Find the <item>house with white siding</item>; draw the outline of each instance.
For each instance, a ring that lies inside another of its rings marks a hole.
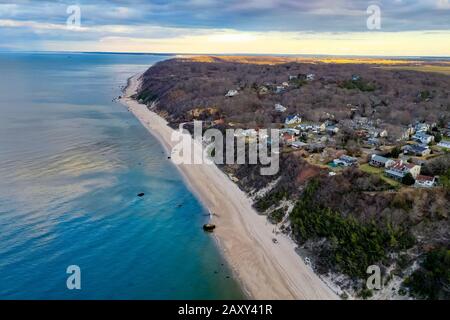
[[[239,94],[240,93],[236,90],[229,90],[225,96],[228,97],[233,97]]]
[[[371,161],[368,163],[372,166],[377,167],[382,167],[387,168],[395,164],[395,161],[391,159],[381,156],[374,154],[373,156],[372,154]]]
[[[275,105],[275,110],[278,112],[284,112],[288,109],[282,105],[278,103],[276,104]]]
[[[415,182],[415,186],[418,187],[427,188],[431,188],[435,186],[436,184],[436,177],[427,176],[423,175],[418,175]]]
[[[342,166],[347,167],[356,166],[358,163],[358,159],[356,158],[345,155],[344,155],[337,159],[334,159],[333,162],[336,166]]]
[[[419,142],[423,144],[429,144],[434,141],[434,136],[428,134],[422,131],[419,132],[415,132],[417,133],[412,136],[412,139]]]
[[[291,115],[286,117],[285,122],[286,125],[293,125],[298,124],[302,122],[302,118],[297,114],[295,115]]]
[[[421,167],[418,165],[413,164],[409,163],[403,163],[402,159],[395,162],[396,163],[389,167],[390,168],[385,169],[385,174],[391,178],[396,179],[394,180],[402,181],[405,176],[409,173],[411,174],[414,179],[416,179],[419,174],[420,176]]]
[[[448,149],[450,149],[450,141],[446,140],[443,140],[437,144],[437,146]]]

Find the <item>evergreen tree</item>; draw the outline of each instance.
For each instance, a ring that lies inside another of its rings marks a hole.
[[[408,185],[413,185],[415,183],[415,179],[413,178],[412,174],[408,172],[403,178],[402,181],[403,184]]]

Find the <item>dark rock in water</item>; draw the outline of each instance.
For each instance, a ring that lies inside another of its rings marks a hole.
[[[211,232],[217,227],[213,224],[204,224],[203,226],[203,230],[206,231]]]
[[[168,155],[167,159],[171,159],[170,155],[169,157]]]
[[[141,197],[142,197],[146,194],[143,193],[140,193],[136,196]]]
[[[177,207],[178,208],[182,207],[184,205],[182,204],[178,204]]]

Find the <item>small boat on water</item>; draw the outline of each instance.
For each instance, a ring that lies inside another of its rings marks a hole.
[[[209,232],[211,232],[217,227],[213,224],[207,223],[209,224],[204,224],[203,226],[203,230]]]

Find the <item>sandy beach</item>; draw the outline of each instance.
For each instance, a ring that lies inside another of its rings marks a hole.
[[[227,260],[247,295],[253,299],[338,299],[337,295],[306,265],[295,251],[296,246],[292,240],[284,235],[277,235],[273,234],[274,226],[267,221],[266,217],[258,215],[252,206],[251,200],[215,165],[201,164],[182,165],[177,166],[191,189],[208,209],[216,214],[212,217],[212,222],[218,226],[214,233]],[[173,129],[168,126],[166,120],[131,98],[138,88],[140,83],[140,74],[129,79],[128,85],[120,102],[126,106],[140,121],[161,143],[169,154],[176,142],[171,142],[171,136]],[[278,243],[273,243],[272,238],[277,238]]]

